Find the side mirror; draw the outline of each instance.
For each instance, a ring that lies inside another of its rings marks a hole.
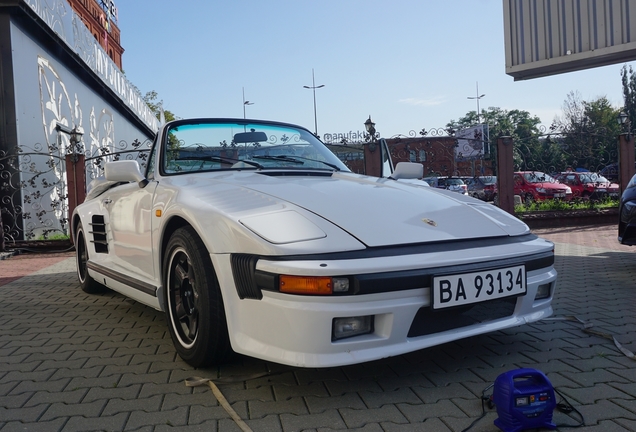
[[[142,175],[138,162],[133,160],[124,160],[122,161],[114,161],[105,163],[104,168],[104,176],[107,181],[120,182],[129,182],[134,181],[139,184],[140,188],[144,188],[148,184],[148,180]]]
[[[399,162],[396,166],[395,170],[389,178],[392,179],[397,180],[401,178],[406,179],[419,179],[423,177],[423,165],[419,163],[405,162]]]

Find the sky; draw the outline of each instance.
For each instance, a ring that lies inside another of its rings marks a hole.
[[[620,69],[626,64],[636,69],[636,64],[624,63],[516,82],[506,74],[502,0],[210,0],[204,1],[116,0],[123,53],[122,63],[125,76],[143,93],[156,91],[165,108],[180,118],[207,117],[250,118],[280,121],[302,125],[322,136],[364,131],[364,122],[371,116],[380,135],[384,138],[443,127],[452,120],[457,120],[471,111],[493,107],[524,110],[537,117],[547,126],[562,113],[563,104],[570,92],[577,92],[583,101],[606,97],[614,107],[623,106]],[[303,87],[324,86],[314,90]]]

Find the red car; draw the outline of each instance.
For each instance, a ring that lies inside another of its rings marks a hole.
[[[595,200],[601,199],[609,197],[618,198],[620,191],[619,185],[615,183],[611,183],[608,179],[599,174],[590,172],[563,172],[555,177],[559,182],[568,186],[572,189],[572,193],[574,198],[590,199]]]
[[[519,195],[524,202],[528,203],[534,201],[542,201],[548,199],[555,199],[570,200],[572,197],[572,191],[570,187],[560,183],[555,179],[549,175],[539,171],[514,172],[514,194]]]

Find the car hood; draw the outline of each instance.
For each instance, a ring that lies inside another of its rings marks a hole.
[[[240,189],[251,191],[252,203],[258,200],[253,191],[285,203],[278,211],[287,212],[297,206],[330,222],[370,247],[507,236],[525,234],[530,231],[524,223],[494,206],[453,192],[399,181],[369,177],[348,173],[337,173],[327,176],[304,175],[298,176],[253,173],[229,174],[223,179],[216,179]],[[201,175],[196,175],[188,182],[190,188],[194,186],[198,199],[209,202],[219,202],[214,189],[200,184],[196,186],[190,182],[205,182]],[[239,208],[234,212],[239,222],[245,213]],[[235,194],[227,194],[233,201],[242,192],[235,188]],[[258,214],[259,210],[252,207],[249,216]],[[262,211],[271,213],[271,207],[263,207]]]

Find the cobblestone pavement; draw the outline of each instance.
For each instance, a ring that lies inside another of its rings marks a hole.
[[[463,340],[397,357],[353,366],[322,369],[297,369],[239,356],[232,363],[213,369],[194,370],[176,357],[162,314],[116,294],[85,295],[76,282],[74,259],[67,256],[14,257],[0,261],[0,334],[0,431],[241,431],[208,387],[185,387],[184,380],[191,376],[232,378],[236,381],[217,385],[231,406],[253,431],[287,431],[329,432],[342,430],[372,432],[427,431],[461,431],[477,421],[470,431],[496,431],[496,411],[486,407],[483,419],[480,395],[500,373],[524,366],[543,371],[555,387],[583,414],[587,425],[577,431],[636,431],[636,361],[621,353],[610,339],[584,332],[579,322],[555,319]],[[593,324],[593,329],[612,335],[628,350],[636,352],[635,249],[616,244],[615,226],[537,230],[538,234],[556,242],[558,285],[554,318],[574,317]],[[575,424],[575,420],[555,411],[555,422]],[[271,371],[271,375],[245,380],[246,376]]]

